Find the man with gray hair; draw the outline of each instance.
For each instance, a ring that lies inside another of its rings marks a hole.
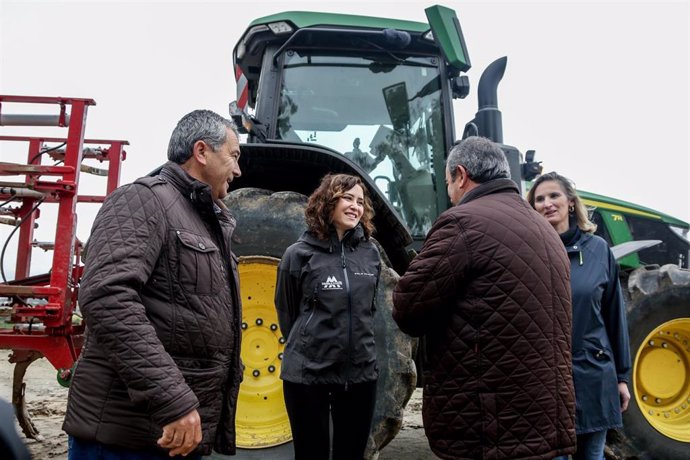
[[[572,318],[568,259],[558,234],[520,195],[515,183],[510,180],[508,163],[502,150],[487,138],[469,137],[452,148],[446,163],[447,190],[453,207],[441,214],[429,232],[425,244],[395,288],[393,317],[403,331],[414,336],[426,336],[426,362],[424,373],[423,421],[432,452],[444,459],[479,458],[485,459],[548,459],[575,452],[574,405],[570,340]]]
[[[174,129],[168,147],[168,160],[157,173],[119,188],[107,197],[94,222],[78,300],[87,325],[86,340],[72,379],[63,429],[69,434],[69,459],[98,458],[161,459],[179,455],[199,458],[215,450],[226,455],[235,453],[235,413],[241,373],[240,354],[241,309],[236,259],[231,251],[231,238],[236,222],[221,200],[227,195],[230,182],[241,174],[239,163],[240,151],[238,133],[232,122],[209,110],[196,110],[183,117]]]

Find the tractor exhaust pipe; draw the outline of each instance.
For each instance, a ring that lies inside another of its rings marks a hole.
[[[504,74],[508,58],[504,56],[496,60],[487,67],[481,75],[478,87],[478,110],[474,118],[465,128],[464,138],[470,135],[476,135],[488,138],[497,143],[503,143],[502,122],[502,116],[498,107],[497,88]]]

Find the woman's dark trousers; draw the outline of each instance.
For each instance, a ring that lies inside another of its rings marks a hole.
[[[329,418],[333,420],[333,460],[362,460],[369,435],[374,412],[376,392],[376,381],[349,385],[346,390],[344,385],[305,385],[284,381],[283,385],[285,402],[291,426],[296,460],[328,460],[330,448],[330,433]]]

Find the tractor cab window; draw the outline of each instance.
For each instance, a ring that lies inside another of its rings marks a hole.
[[[646,218],[641,216],[627,215],[626,219],[630,227],[630,230],[634,240],[661,240],[662,243],[643,250],[639,251],[640,261],[644,264],[655,264],[661,266],[667,264],[676,264],[681,268],[688,268],[688,257],[690,253],[690,242],[678,232],[676,232],[665,222]]]
[[[441,104],[441,80],[436,58],[410,57],[398,60],[392,55],[381,55],[376,57],[328,56],[291,50],[286,53],[284,64],[277,137],[290,141],[314,143],[329,147],[339,152],[357,165],[374,180],[377,186],[405,221],[414,236],[424,236],[438,214],[438,208],[434,178],[437,171],[444,171],[444,141]]]

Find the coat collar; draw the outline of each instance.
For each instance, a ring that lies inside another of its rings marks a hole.
[[[577,221],[571,216],[569,219],[569,228],[564,232],[559,234],[561,240],[566,247],[572,245],[581,238],[581,231],[577,224]]]
[[[304,242],[313,246],[319,247],[330,252],[331,252],[342,243],[338,239],[336,230],[331,226],[330,228],[329,239],[319,239],[309,230],[305,231],[298,241]],[[343,237],[342,244],[352,248],[356,247],[361,241],[365,240],[364,231],[360,223],[355,228],[347,231]]]
[[[592,234],[587,232],[583,232],[576,226],[575,236],[568,241],[564,241],[565,249],[569,256],[577,255],[579,265],[582,266],[585,264],[584,252],[583,248],[588,242],[592,238]],[[567,232],[563,233],[569,233],[572,228]]]
[[[179,164],[169,161],[162,166],[159,175],[169,182],[182,193],[185,197],[189,198],[192,202],[209,204],[213,203],[210,186],[194,178],[185,171]]]
[[[564,243],[567,252],[572,253],[582,251],[582,247],[592,238],[592,234],[587,232],[583,232],[578,229],[578,237],[573,239],[566,244]]]
[[[168,161],[161,168],[158,174],[162,178],[170,183],[186,198],[197,208],[201,214],[215,215],[219,220],[228,222],[234,226],[235,221],[222,201],[218,200],[213,200],[212,196],[211,187],[207,184],[194,178],[185,171],[179,164]]]
[[[519,194],[519,190],[514,182],[511,179],[501,178],[500,179],[496,179],[480,184],[476,187],[464,195],[458,204],[459,205],[467,203],[487,195],[497,193],[514,193]]]

